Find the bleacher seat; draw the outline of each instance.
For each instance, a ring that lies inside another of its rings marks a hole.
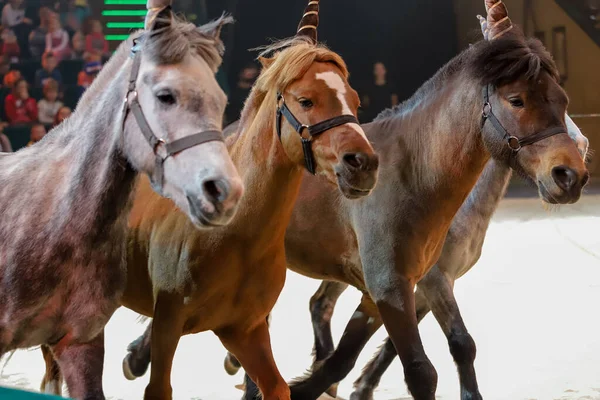
[[[34,60],[30,60],[28,61],[23,61],[11,65],[11,69],[15,69],[20,71],[23,78],[27,80],[32,86],[35,81],[35,74],[37,70],[41,69],[41,65],[40,61]]]
[[[82,60],[63,60],[59,65],[59,70],[62,75],[64,85],[73,85],[77,84],[78,74],[83,69],[84,61]]]
[[[26,147],[30,140],[31,125],[11,125],[13,126],[8,126],[4,129],[4,133],[10,140],[13,151],[17,151],[21,148]]]

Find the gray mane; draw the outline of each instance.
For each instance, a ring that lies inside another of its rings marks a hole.
[[[215,73],[221,64],[224,51],[224,44],[220,39],[209,34],[209,32],[216,30],[219,26],[233,22],[233,17],[223,15],[218,19],[199,27],[180,18],[175,18],[171,21],[157,16],[155,23],[159,27],[146,37],[143,48],[149,59],[159,64],[166,65],[180,63],[191,52],[195,52],[206,61]]]

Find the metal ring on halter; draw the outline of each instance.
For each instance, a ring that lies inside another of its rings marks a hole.
[[[482,117],[486,119],[489,117],[491,109],[491,105],[489,102],[485,102],[482,111]]]
[[[508,147],[515,152],[518,152],[522,147],[519,138],[511,135],[509,137],[508,135],[507,141]]]
[[[165,140],[161,138],[157,138],[156,143],[153,150],[156,155],[157,148],[158,148],[160,144],[165,145],[167,144],[166,140]]]

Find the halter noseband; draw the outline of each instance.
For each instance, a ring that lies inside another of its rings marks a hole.
[[[128,90],[124,100],[123,127],[130,110],[134,116],[141,131],[151,147],[156,157],[153,184],[157,184],[159,189],[162,188],[164,176],[163,165],[166,159],[178,153],[201,144],[213,141],[224,141],[221,131],[213,130],[209,130],[193,134],[174,141],[170,142],[154,134],[145,117],[138,99],[138,94],[136,88],[136,82],[138,77],[141,64],[141,44],[143,36],[133,40],[135,41],[131,51],[134,58],[130,76]],[[165,149],[164,156],[161,156],[157,151],[161,144]],[[129,101],[130,94],[133,94],[133,98]]]
[[[525,146],[530,145],[542,140],[561,133],[567,133],[566,129],[561,126],[551,127],[521,139],[509,134],[495,115],[493,114],[489,96],[489,85],[486,85],[483,90],[484,103],[482,117],[481,127],[483,128],[487,120],[489,120],[498,132],[504,135],[503,137],[507,142],[508,147],[515,153]]]
[[[293,114],[286,104],[282,93],[277,94],[276,129],[280,142],[281,140],[281,118],[283,115],[293,128],[301,137],[303,151],[306,169],[315,176],[316,168],[314,157],[311,146],[312,142],[312,138],[325,132],[333,128],[349,123],[353,123],[360,124],[355,116],[351,115],[342,115],[334,117],[310,126],[302,124]],[[305,130],[309,133],[309,138],[304,138],[301,133]]]

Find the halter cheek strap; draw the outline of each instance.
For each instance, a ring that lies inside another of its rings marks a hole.
[[[359,124],[357,118],[352,115],[343,115],[334,117],[310,126],[302,124],[293,114],[286,104],[282,93],[277,94],[278,107],[276,113],[276,129],[280,142],[281,140],[282,115],[299,135],[301,139],[306,169],[315,176],[316,170],[316,165],[311,145],[312,143],[312,138],[325,132],[333,128],[349,123],[354,123]],[[305,130],[309,133],[309,138],[302,137],[302,132]]]
[[[483,128],[487,120],[489,120],[494,128],[503,135],[504,140],[506,140],[508,147],[515,153],[519,151],[522,147],[533,144],[537,142],[561,133],[567,133],[565,127],[559,126],[551,127],[539,132],[533,134],[524,138],[518,138],[507,131],[492,111],[489,95],[489,85],[486,85],[483,89],[484,105],[482,115],[481,127]]]
[[[155,166],[154,175],[152,178],[153,183],[157,184],[158,188],[162,188],[164,177],[164,170],[163,165],[166,159],[178,153],[201,144],[213,141],[224,141],[221,131],[211,130],[196,133],[176,140],[172,142],[168,142],[164,139],[159,137],[154,134],[144,114],[138,99],[138,94],[136,88],[136,84],[139,74],[141,63],[141,53],[140,48],[142,37],[134,41],[132,52],[134,56],[132,68],[129,80],[128,92],[125,97],[124,103],[123,122],[123,128],[130,110],[133,114],[140,129],[155,154]],[[165,147],[164,156],[158,154],[158,149],[161,145]],[[132,97],[130,101],[130,94]]]

